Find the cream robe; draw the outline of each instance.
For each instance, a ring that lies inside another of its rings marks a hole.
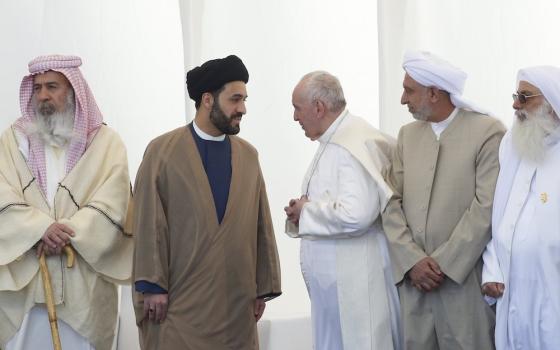
[[[400,330],[398,297],[392,279],[387,243],[378,218],[391,193],[382,176],[382,172],[388,169],[394,140],[376,130],[365,121],[344,111],[320,138],[320,146],[303,182],[302,193],[306,192],[309,183],[309,202],[303,206],[298,228],[287,221],[286,233],[292,237],[303,238],[301,244],[301,259],[302,271],[311,298],[315,349],[400,349]]]
[[[68,225],[77,235],[70,240],[77,253],[76,265],[69,270],[64,267],[64,258],[53,256],[46,258],[51,276],[58,318],[64,321],[99,350],[109,349],[113,341],[118,308],[117,287],[116,283],[127,282],[131,273],[133,242],[129,235],[125,234],[123,227],[130,195],[130,186],[125,148],[117,134],[106,126],[102,126],[86,151],[74,168],[60,183],[54,197],[54,204],[51,208],[34,179],[19,149],[12,129],[5,130],[0,139],[0,219],[2,223],[0,230],[0,240],[7,243],[0,244],[0,343],[3,347],[21,325],[24,315],[36,304],[45,302],[38,262],[33,247],[40,239],[48,226],[56,221]]]
[[[25,316],[23,321],[18,331],[8,342],[6,346],[6,350],[14,350],[37,349],[46,348],[51,349],[51,347],[45,344],[45,340],[51,338],[51,333],[50,328],[44,326],[48,322],[48,312],[46,307],[38,305],[30,310]],[[47,176],[47,198],[48,204],[52,207],[54,203],[54,199],[59,182],[65,177],[66,153],[66,147],[44,146]],[[62,348],[67,348],[79,350],[94,350],[93,346],[89,343],[87,339],[81,336],[62,320],[58,320],[58,329]],[[27,138],[24,134],[16,130],[15,134],[19,149],[26,160],[29,158],[29,146]]]
[[[505,284],[504,295],[497,300],[495,341],[497,350],[521,349],[534,349],[547,350],[560,349],[560,265],[560,183],[558,179],[560,159],[560,144],[557,140],[552,141],[542,165],[520,160],[513,148],[510,132],[502,141],[500,149],[500,159],[501,169],[496,189],[493,218],[493,236],[484,254],[483,284],[487,282],[500,282]]]
[[[494,320],[494,314],[483,299],[480,288],[482,264],[481,254],[490,238],[490,217],[495,184],[498,173],[498,147],[505,130],[502,124],[494,118],[461,109],[453,120],[437,140],[429,122],[416,121],[401,128],[389,180],[395,192],[383,216],[383,225],[389,241],[395,279],[399,285],[405,345],[406,349],[478,349],[491,349]],[[429,255],[437,261],[447,278],[436,291],[425,293],[414,289],[405,274],[420,260]]]

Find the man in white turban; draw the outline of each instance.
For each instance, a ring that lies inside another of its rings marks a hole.
[[[558,179],[560,172],[560,68],[548,66],[538,66],[519,70],[517,92],[513,95],[516,120],[512,128],[501,141],[499,157],[501,166],[496,189],[492,220],[492,239],[484,252],[483,290],[492,304],[497,299],[495,340],[497,349],[536,349],[545,350],[560,349],[560,250],[560,183]]]
[[[461,97],[467,74],[447,62],[427,52],[407,53],[403,65],[405,73],[401,103],[406,104],[416,121],[401,128],[389,178],[394,193],[383,215],[383,225],[389,240],[395,280],[399,288],[404,335],[405,348],[409,350],[424,349],[493,349],[492,338],[495,314],[484,301],[480,288],[482,265],[481,255],[490,238],[490,220],[494,190],[499,168],[498,161],[498,147],[505,130],[499,121],[486,115],[478,108]]]
[[[21,116],[0,137],[0,348],[8,350],[49,349],[51,342],[51,335],[38,259],[41,254],[46,254],[46,264],[50,273],[62,348],[80,350],[93,349],[110,350],[114,340],[118,311],[118,294],[117,283],[127,282],[131,275],[133,242],[129,234],[125,233],[124,223],[130,194],[130,185],[125,147],[117,133],[105,125],[92,93],[80,71],[81,59],[75,56],[52,55],[38,57],[29,63],[29,74],[23,78],[20,89]],[[69,245],[77,252],[73,268],[66,268],[65,257],[61,255],[62,248]]]

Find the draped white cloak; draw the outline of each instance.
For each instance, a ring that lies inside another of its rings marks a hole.
[[[492,229],[492,239],[488,244],[483,256],[484,262],[482,283],[499,282],[505,285],[504,295],[497,299],[495,340],[497,350],[515,349],[519,348],[549,350],[560,348],[560,235],[560,143],[550,143],[545,159],[541,164],[536,164],[520,159],[513,148],[511,133],[507,133],[500,146],[500,169],[493,208]]]

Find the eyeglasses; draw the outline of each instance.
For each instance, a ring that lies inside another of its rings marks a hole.
[[[515,100],[518,100],[520,104],[525,104],[529,98],[540,96],[542,96],[542,94],[526,95],[522,93],[515,93],[511,95],[515,102]]]

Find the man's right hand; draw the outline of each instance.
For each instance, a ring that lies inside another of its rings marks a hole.
[[[144,317],[156,323],[160,323],[164,321],[166,317],[168,304],[168,294],[166,293],[156,294],[144,293]]]
[[[498,298],[502,296],[505,289],[505,285],[503,283],[495,282],[489,282],[482,285],[482,292],[486,295],[494,298]]]
[[[440,268],[438,263],[434,259],[430,257],[425,257],[414,265],[408,274],[413,286],[420,290],[424,292],[428,292],[433,290],[440,286],[444,279],[444,275]]]
[[[52,250],[56,250],[57,248],[61,248],[70,243],[70,238],[74,237],[75,233],[71,228],[66,225],[59,223],[55,222],[49,226],[45,232],[42,237],[42,242]]]

